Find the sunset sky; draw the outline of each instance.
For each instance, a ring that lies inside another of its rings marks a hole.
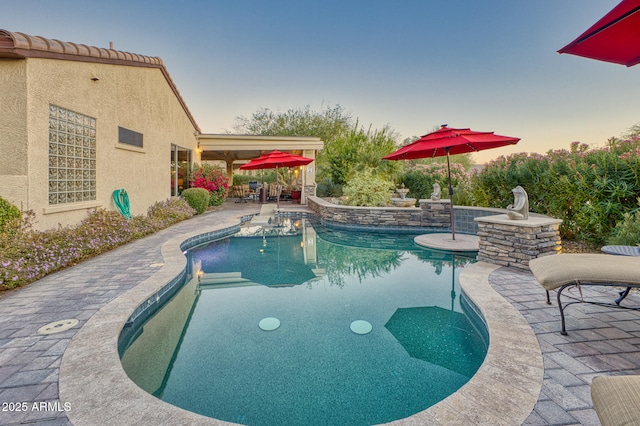
[[[249,116],[261,107],[281,111],[308,105],[316,111],[338,104],[365,125],[380,128],[387,124],[399,134],[398,140],[427,133],[442,124],[522,138],[518,145],[474,154],[476,162],[484,162],[496,156],[525,151],[543,153],[550,149],[568,148],[572,140],[602,147],[610,136],[620,136],[640,120],[640,65],[632,68],[556,53],[614,7],[619,0],[490,0],[424,0],[402,1],[356,0],[293,1],[213,0],[152,1],[118,0],[95,2],[76,0],[27,0],[2,3],[0,29],[106,48],[113,41],[115,49],[161,58],[204,133],[231,133],[237,116]]]

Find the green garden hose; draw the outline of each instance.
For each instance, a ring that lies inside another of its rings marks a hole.
[[[125,189],[118,189],[113,192],[113,199],[116,207],[119,213],[124,217],[128,219],[132,219],[132,216],[130,212],[130,203],[128,195]]]

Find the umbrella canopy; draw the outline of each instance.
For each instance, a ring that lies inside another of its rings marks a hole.
[[[385,326],[404,348],[410,356],[438,365],[468,377],[473,376],[480,366],[484,358],[483,353],[486,349],[480,335],[476,331],[465,314],[435,306],[423,307],[401,308],[396,310]]]
[[[405,160],[435,157],[468,153],[505,146],[506,145],[515,144],[521,139],[505,136],[497,135],[492,132],[483,132],[473,131],[469,129],[460,129],[450,128],[443,124],[440,129],[428,134],[388,155],[382,158],[389,160]]]
[[[278,176],[277,169],[280,167],[295,167],[305,165],[307,165],[313,161],[313,159],[275,150],[250,161],[245,164],[240,166],[240,169],[245,170],[269,169],[276,168],[276,183],[277,185]],[[279,208],[279,196],[276,201]]]
[[[275,150],[250,161],[240,167],[240,169],[247,170],[268,169],[282,167],[293,167],[307,165],[313,161],[313,159]]]
[[[382,158],[388,160],[406,160],[447,156],[449,192],[451,207],[451,217],[452,239],[455,239],[455,233],[453,203],[453,191],[449,155],[469,153],[515,144],[520,140],[519,138],[497,135],[492,132],[480,132],[467,129],[460,129],[450,128],[443,124],[440,129],[423,136],[414,142]]]
[[[640,63],[640,0],[623,0],[607,14],[572,42],[558,51],[560,53],[566,53],[593,59],[625,65],[629,67]]]

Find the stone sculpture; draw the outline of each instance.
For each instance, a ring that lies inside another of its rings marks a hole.
[[[514,204],[507,205],[507,215],[510,219],[515,220],[524,220],[528,219],[529,207],[528,196],[526,192],[519,184],[516,188],[512,189],[512,193],[514,194]]]
[[[439,182],[435,182],[433,185],[433,191],[430,197],[432,199],[430,200],[436,201],[440,200],[441,193],[441,189],[439,184],[437,183]]]

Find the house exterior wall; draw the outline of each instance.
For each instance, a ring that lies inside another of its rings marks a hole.
[[[144,214],[150,205],[170,197],[171,159],[171,144],[195,151],[197,143],[195,135],[196,129],[168,83],[161,69],[157,67],[132,66],[41,58],[24,59],[0,61],[1,100],[3,105],[11,105],[6,98],[10,97],[19,106],[10,108],[8,116],[0,118],[0,151],[15,154],[15,158],[9,160],[11,167],[6,167],[6,160],[1,160],[0,164],[3,181],[0,185],[0,195],[26,210],[33,210],[36,214],[37,228],[42,229],[80,223],[89,210],[97,207],[115,210],[112,192],[123,187],[129,194],[132,214]],[[96,200],[49,205],[49,143],[49,105],[55,105],[96,119]],[[143,134],[143,148],[118,143],[118,126]],[[5,93],[4,86],[10,87],[9,93]]]
[[[0,195],[19,207],[27,208],[28,202],[28,159],[27,128],[27,96],[26,61],[0,60],[0,103],[4,112],[0,116]]]

